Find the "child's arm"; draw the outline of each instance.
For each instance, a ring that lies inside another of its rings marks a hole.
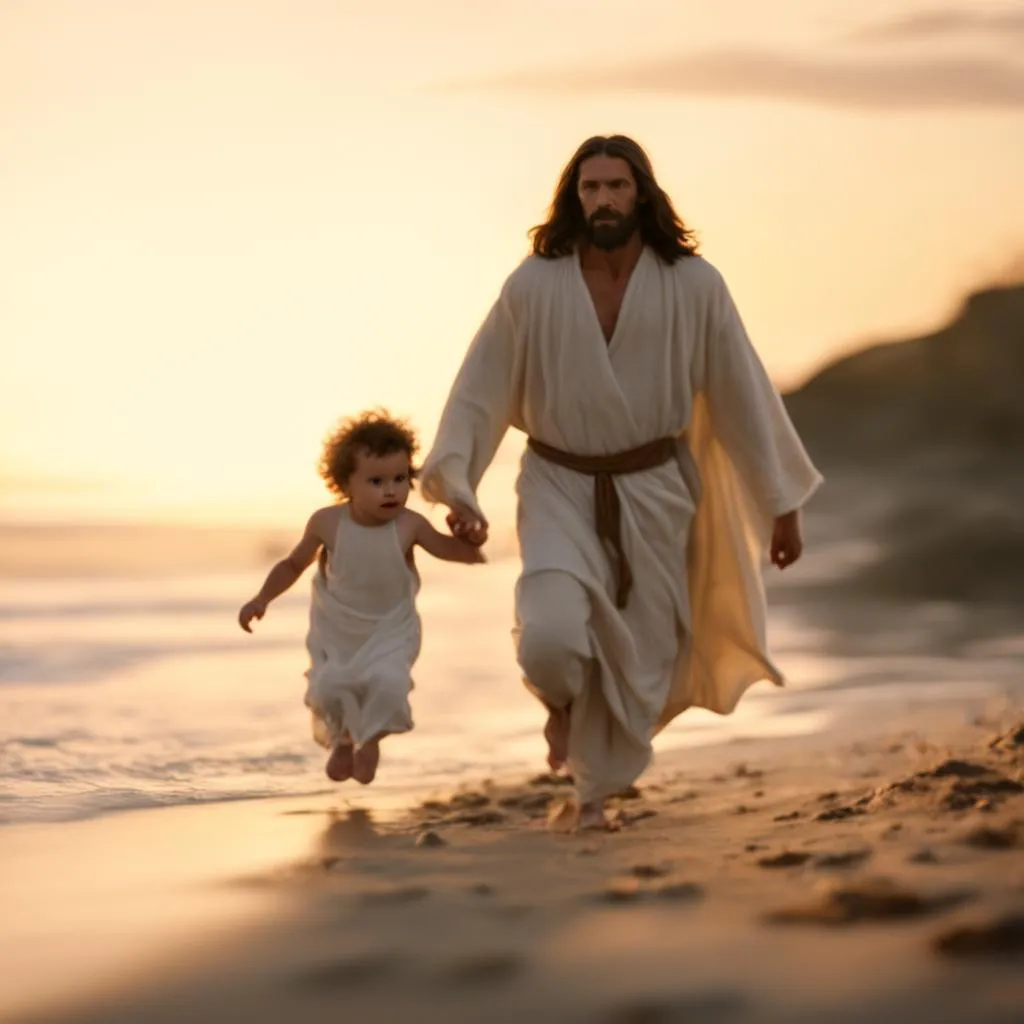
[[[412,513],[415,517],[415,528],[412,540],[436,558],[448,561],[472,564],[487,562],[481,547],[458,537],[443,534],[434,528],[427,519],[417,513]]]
[[[251,633],[250,623],[254,619],[262,619],[269,603],[289,589],[316,558],[319,551],[324,542],[324,513],[330,509],[321,509],[310,517],[302,538],[290,554],[273,566],[257,596],[245,604],[239,612],[238,620],[242,629]]]

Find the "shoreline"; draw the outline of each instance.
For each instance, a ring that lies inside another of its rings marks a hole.
[[[630,798],[613,801],[621,829],[607,835],[564,835],[546,828],[566,790],[535,777],[470,781],[387,814],[349,806],[335,794],[128,811],[77,822],[12,825],[0,830],[0,894],[11,911],[0,931],[0,951],[11,969],[0,1010],[38,1021],[97,1021],[229,1019],[240,1005],[253,1020],[315,1020],[333,998],[385,1019],[416,1011],[424,1020],[471,1021],[497,998],[538,1020],[600,1020],[588,987],[624,1003],[680,987],[679,969],[688,957],[731,998],[705,1006],[708,1020],[799,1020],[776,981],[797,985],[803,958],[824,958],[821,971],[863,961],[874,972],[860,993],[823,990],[820,977],[804,993],[826,1019],[856,997],[896,1000],[910,979],[916,1001],[942,970],[981,972],[1008,999],[1015,968],[997,960],[963,967],[930,951],[938,929],[1007,912],[1024,913],[1024,867],[1012,852],[964,845],[965,830],[987,828],[1024,845],[1024,800],[1014,788],[1024,766],[1024,747],[989,748],[992,737],[1024,724],[1024,687],[998,700],[923,702],[881,719],[869,709],[811,735],[755,738],[663,752]],[[841,927],[823,924],[820,884],[880,877],[898,889],[847,895],[848,900],[920,906],[920,914]],[[995,777],[990,807],[945,807],[949,793]],[[913,780],[955,756],[975,765],[982,775],[944,778]],[[803,925],[771,926],[764,916],[785,909],[812,915]],[[974,894],[946,912],[928,904],[959,889]],[[947,992],[931,1020],[958,1020],[941,1014],[958,1003]],[[911,861],[930,850],[936,861]]]

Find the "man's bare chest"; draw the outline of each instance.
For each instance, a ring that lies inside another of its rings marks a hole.
[[[606,343],[611,341],[619,317],[628,281],[628,276],[616,279],[604,274],[596,274],[585,271],[583,276],[592,300]]]

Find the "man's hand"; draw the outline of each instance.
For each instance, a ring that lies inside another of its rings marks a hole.
[[[486,542],[488,535],[488,523],[466,506],[455,502],[446,518],[447,525],[454,536],[476,546],[481,546]]]
[[[772,564],[780,569],[784,569],[796,562],[801,556],[803,548],[802,534],[799,510],[794,510],[776,518],[771,541],[770,557]]]
[[[250,625],[253,619],[261,620],[266,612],[266,604],[258,599],[253,599],[245,604],[239,612],[238,621],[242,629],[248,633],[252,632]]]

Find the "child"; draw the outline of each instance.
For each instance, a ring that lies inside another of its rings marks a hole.
[[[239,624],[248,633],[252,620],[262,618],[270,601],[284,593],[318,557],[320,564],[313,580],[308,646],[311,662],[305,701],[312,711],[314,740],[331,751],[325,767],[328,777],[338,782],[353,778],[364,786],[375,778],[383,737],[413,728],[409,698],[413,683],[410,672],[420,650],[421,626],[415,603],[419,580],[412,554],[417,544],[439,559],[467,563],[483,562],[481,532],[458,538],[441,534],[423,516],[405,507],[416,473],[411,462],[418,448],[414,433],[382,410],[344,421],[326,440],[318,469],[331,491],[344,501],[315,511],[294,551],[272,568],[258,595],[240,609]]]

